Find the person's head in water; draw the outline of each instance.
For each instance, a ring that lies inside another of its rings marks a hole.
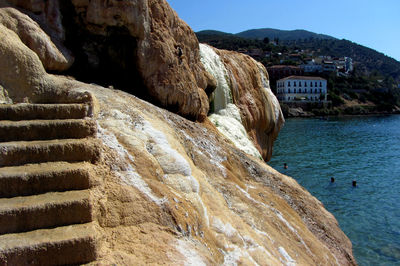
[[[334,183],[335,182],[335,178],[333,177],[331,177],[331,183]]]
[[[352,182],[352,186],[355,187],[357,186],[357,183],[354,179]]]
[[[284,163],[284,169],[287,169],[288,168],[287,163]]]

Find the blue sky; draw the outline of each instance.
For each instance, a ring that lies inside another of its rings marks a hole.
[[[192,27],[194,31],[209,29],[218,30],[231,33],[237,33],[248,29],[265,28],[274,28],[287,30],[302,29],[325,34],[341,39],[346,39],[374,49],[400,61],[400,0],[293,0],[166,0],[176,10],[178,15]]]

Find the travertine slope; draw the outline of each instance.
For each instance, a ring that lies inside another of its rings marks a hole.
[[[99,103],[98,124],[98,136],[104,143],[103,162],[106,172],[103,186],[99,191],[99,207],[98,220],[103,229],[104,239],[99,260],[107,263],[142,264],[154,263],[179,264],[196,263],[206,265],[226,264],[263,265],[316,265],[351,265],[355,263],[352,256],[351,243],[340,229],[334,217],[324,209],[321,203],[302,188],[292,179],[277,172],[258,159],[249,157],[226,140],[211,123],[195,123],[122,92],[82,84],[81,88],[94,93]]]

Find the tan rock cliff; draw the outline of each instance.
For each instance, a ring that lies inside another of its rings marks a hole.
[[[38,23],[27,15],[13,8],[9,8],[5,7],[0,9],[0,24],[15,32],[26,46],[27,46],[37,54],[42,62],[46,70],[51,71],[62,71],[68,69],[74,61],[72,54],[67,49],[61,45],[60,40],[56,38],[52,38],[42,30]],[[0,6],[4,5],[5,1],[0,1]],[[46,5],[50,2],[58,2],[56,1],[48,1]]]
[[[183,115],[203,120],[208,112],[208,99],[205,91],[208,85],[210,78],[199,62],[199,50],[197,38],[191,28],[178,18],[176,14],[165,1],[142,0],[120,1],[96,1],[72,1],[75,8],[77,18],[82,22],[82,26],[91,34],[107,36],[111,28],[119,28],[127,30],[129,35],[137,40],[136,56],[138,69],[149,92],[155,98],[164,106],[178,106],[177,111]]]

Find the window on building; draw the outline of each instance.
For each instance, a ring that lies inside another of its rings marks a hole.
[[[321,91],[323,90],[319,89],[319,93],[323,92]]]
[[[314,86],[313,85],[312,81],[311,83],[310,81],[310,87]]]
[[[301,84],[301,80],[299,83],[299,87],[303,86]]]
[[[320,87],[322,87],[322,82],[320,82]]]
[[[299,89],[299,93],[301,93],[301,89]]]
[[[288,93],[291,93],[291,91],[292,90],[288,89]]]
[[[294,87],[296,87],[296,82],[294,82]]]
[[[294,89],[294,93],[296,93],[296,89]]]
[[[315,95],[317,93],[317,89],[315,89],[314,91]]]
[[[289,88],[291,86],[290,82],[289,80],[288,84]]]
[[[315,83],[315,87],[317,87],[318,86],[316,81]]]
[[[307,93],[307,89],[304,89],[304,93]]]

